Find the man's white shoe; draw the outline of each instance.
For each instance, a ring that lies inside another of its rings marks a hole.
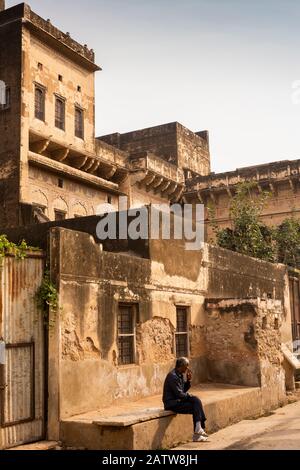
[[[193,437],[193,442],[204,442],[208,440],[208,437],[205,436],[200,434],[194,434]]]
[[[203,430],[199,431],[201,432],[197,432],[193,433],[196,435],[200,435],[205,437],[209,437],[207,433]]]

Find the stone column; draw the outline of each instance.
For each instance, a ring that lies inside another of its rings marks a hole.
[[[0,12],[4,10],[5,10],[5,0],[0,0]]]

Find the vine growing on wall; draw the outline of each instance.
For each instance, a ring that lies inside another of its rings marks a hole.
[[[58,309],[58,293],[57,289],[55,285],[51,280],[50,275],[50,270],[46,269],[43,277],[41,285],[36,295],[37,299],[38,307],[42,310],[44,320],[44,324],[49,328],[54,326]],[[52,316],[52,320],[49,320],[49,310],[51,310]]]

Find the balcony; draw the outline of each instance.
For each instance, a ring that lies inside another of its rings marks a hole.
[[[127,177],[128,171],[125,165],[125,161],[115,157],[113,147],[110,153],[108,149],[100,155],[80,150],[71,145],[60,142],[50,137],[45,137],[34,130],[30,128],[29,137],[29,151],[28,158],[30,163],[47,168],[52,171],[55,171],[80,180],[99,185],[108,189],[118,191],[119,186]],[[108,154],[111,158],[107,158]]]
[[[131,185],[137,184],[139,187],[143,187],[147,192],[151,190],[155,194],[159,194],[163,197],[166,197],[173,202],[175,202],[179,200],[184,190],[184,174],[183,170],[155,155],[149,152],[143,152],[132,154],[131,153],[129,161],[130,161]]]

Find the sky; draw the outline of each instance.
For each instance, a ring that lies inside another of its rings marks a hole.
[[[274,161],[300,158],[300,0],[164,0],[27,0],[33,10],[45,19],[50,18],[53,24],[65,32],[70,32],[73,38],[95,50],[97,63],[104,69],[96,76],[96,135],[134,130],[170,122],[177,121],[194,131],[209,130],[210,136],[212,171],[219,172]],[[6,0],[7,8],[21,2],[12,0]]]

